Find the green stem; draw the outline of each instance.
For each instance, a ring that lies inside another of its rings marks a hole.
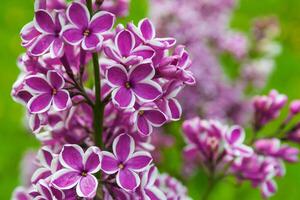
[[[202,197],[202,200],[208,200],[209,197],[214,188],[215,184],[215,181],[213,176],[210,176],[208,179],[208,183],[207,188],[206,188]]]
[[[104,107],[104,103],[101,102],[101,86],[100,71],[98,59],[98,55],[97,53],[93,53],[92,57],[93,57],[94,74],[95,84],[95,105],[93,110],[94,112],[94,125],[95,137],[95,141],[96,145],[102,149],[103,147],[102,137],[103,127],[103,117]]]

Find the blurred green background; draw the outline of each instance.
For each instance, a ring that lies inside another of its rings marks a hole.
[[[20,45],[19,32],[23,25],[32,20],[33,14],[33,0],[11,0],[9,1],[1,1],[0,9],[1,13],[0,22],[0,65],[2,70],[0,73],[0,89],[1,93],[0,104],[0,142],[0,200],[5,200],[10,199],[12,190],[20,183],[19,176],[20,169],[19,164],[24,151],[34,148],[37,148],[38,144],[30,134],[25,131],[23,120],[24,111],[21,106],[13,102],[10,96],[10,91],[13,83],[17,77],[19,70],[16,65],[17,56],[24,51]],[[280,21],[282,32],[279,39],[283,47],[282,53],[277,59],[277,67],[271,77],[265,90],[265,92],[272,88],[276,88],[281,92],[286,94],[292,99],[300,98],[300,77],[300,0],[241,0],[239,6],[234,15],[232,26],[245,32],[249,32],[251,21],[254,17],[269,15],[277,15]],[[279,187],[278,193],[271,199],[278,200],[296,200],[300,199],[300,165],[287,165],[287,175],[283,178],[277,180]],[[233,199],[246,200],[260,199],[259,191],[251,189],[250,184],[244,184],[237,189],[230,179],[219,184],[212,194],[211,199],[235,200]],[[191,197],[199,200],[199,196],[204,189],[206,181],[204,177],[199,174],[191,179],[191,181],[188,185]],[[147,0],[132,0],[131,11],[131,15],[127,18],[136,20],[147,15]],[[177,151],[170,150],[167,162],[171,165],[164,167],[164,170],[171,170],[171,172],[178,170],[180,157]]]

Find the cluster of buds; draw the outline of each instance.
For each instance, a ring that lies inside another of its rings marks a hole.
[[[182,45],[176,46],[176,40],[172,38],[157,38],[154,24],[148,19],[143,19],[137,25],[130,23],[125,26],[121,24],[115,26],[116,16],[122,16],[127,13],[128,1],[124,0],[112,1],[75,1],[68,3],[64,1],[56,1],[36,0],[34,20],[26,25],[21,31],[22,46],[26,48],[26,53],[20,56],[18,63],[21,70],[21,74],[13,87],[12,94],[14,100],[26,106],[29,127],[42,145],[34,164],[34,173],[26,175],[30,183],[16,189],[13,198],[17,200],[30,199],[109,199],[179,199],[186,199],[186,189],[177,181],[171,177],[161,178],[153,163],[151,152],[154,148],[151,142],[153,127],[160,127],[166,123],[180,119],[182,110],[176,96],[185,86],[194,84],[195,80],[190,70],[191,61],[187,52]],[[93,75],[88,69],[90,61],[93,63]]]

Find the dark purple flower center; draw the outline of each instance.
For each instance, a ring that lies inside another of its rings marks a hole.
[[[215,137],[209,137],[207,140],[207,145],[211,147],[212,150],[216,150],[217,147],[219,143],[217,138]]]
[[[81,174],[81,176],[86,177],[87,176],[87,172],[85,171],[84,170]]]
[[[83,35],[85,36],[89,36],[90,34],[91,33],[89,29],[85,29],[87,30],[84,30]]]

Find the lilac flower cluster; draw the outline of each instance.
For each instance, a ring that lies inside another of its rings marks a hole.
[[[190,70],[191,61],[187,52],[182,45],[176,46],[176,40],[172,38],[157,38],[155,27],[149,19],[142,19],[137,26],[131,22],[125,26],[121,24],[115,26],[116,16],[124,16],[127,12],[128,0],[109,1],[87,0],[69,2],[57,0],[55,1],[35,0],[35,13],[33,21],[24,26],[21,32],[22,45],[27,52],[19,57],[18,64],[22,72],[12,89],[12,98],[26,107],[29,127],[42,145],[32,166],[33,172],[27,171],[25,185],[16,189],[13,198],[17,200],[34,199],[121,199],[187,199],[186,189],[175,179],[167,175],[159,176],[150,152],[155,148],[151,143],[153,127],[160,127],[166,123],[180,119],[182,110],[176,95],[187,85],[195,84],[195,80]],[[93,63],[93,73],[89,72],[89,62]]]
[[[274,59],[280,52],[280,45],[274,40],[279,33],[278,24],[275,17],[265,17],[258,19],[253,22],[253,30],[249,38],[245,34],[230,27],[231,18],[238,3],[236,0],[151,0],[150,9],[151,16],[157,28],[159,34],[164,35],[170,35],[174,37],[189,49],[193,62],[191,69],[198,83],[193,87],[188,88],[178,97],[184,100],[186,96],[189,96],[189,101],[185,101],[183,106],[185,115],[189,117],[200,116],[206,118],[216,118],[227,121],[232,121],[238,124],[245,124],[249,122],[250,114],[252,111],[250,102],[247,97],[251,87],[256,93],[256,90],[265,86],[267,80],[275,65]],[[224,71],[224,67],[237,72],[235,77],[229,77]],[[224,57],[232,59],[235,66],[227,66],[227,63],[221,62]]]
[[[253,187],[258,187],[263,197],[268,198],[273,195],[277,190],[277,185],[274,178],[285,176],[285,166],[284,162],[290,163],[294,163],[298,162],[299,150],[291,145],[291,143],[299,143],[299,123],[291,125],[293,119],[299,112],[299,101],[297,100],[290,103],[289,113],[272,135],[263,135],[259,132],[272,121],[279,118],[281,111],[287,102],[287,98],[284,94],[279,94],[276,90],[272,90],[268,96],[258,96],[253,99],[253,105],[255,112],[253,119],[253,131],[251,140],[246,140],[246,136],[244,131],[241,127],[237,126],[228,127],[215,120],[202,120],[198,117],[187,120],[183,123],[182,129],[187,143],[183,153],[185,158],[186,165],[185,172],[190,173],[200,165],[210,178],[211,182],[217,182],[229,176],[234,176],[240,182],[247,180],[251,182]]]

